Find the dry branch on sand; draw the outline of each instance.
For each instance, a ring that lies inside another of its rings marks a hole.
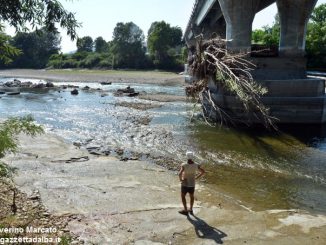
[[[261,96],[267,93],[267,89],[256,83],[251,75],[251,71],[255,69],[255,65],[248,60],[249,53],[231,53],[226,50],[226,41],[221,39],[212,39],[204,41],[200,35],[197,39],[197,45],[195,53],[189,62],[189,66],[191,74],[195,79],[192,85],[186,87],[186,91],[187,95],[197,98],[202,105],[204,105],[205,100],[219,115],[221,123],[226,122],[234,122],[234,118],[227,112],[216,104],[212,98],[211,93],[208,87],[208,82],[211,77],[219,87],[238,98],[243,106],[243,111],[258,118],[266,127],[275,127],[274,122],[276,118],[270,116],[268,108],[261,103]],[[205,120],[207,121],[206,114],[206,107],[202,106]]]

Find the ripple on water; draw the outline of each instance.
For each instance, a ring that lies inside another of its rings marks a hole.
[[[122,147],[129,151],[168,157],[178,163],[184,160],[184,152],[190,149],[195,151],[199,161],[205,164],[205,168],[209,169],[207,176],[209,182],[229,193],[239,196],[243,200],[262,208],[288,208],[295,207],[314,208],[314,210],[325,210],[326,204],[325,174],[326,144],[325,136],[318,137],[308,143],[299,136],[287,133],[274,134],[269,132],[244,130],[236,130],[225,128],[212,128],[199,122],[190,122],[189,118],[192,113],[193,108],[192,104],[181,102],[160,103],[161,107],[145,110],[139,110],[115,105],[120,102],[137,103],[152,103],[145,100],[126,97],[113,97],[112,92],[118,88],[125,88],[128,84],[119,83],[104,87],[98,83],[70,83],[74,85],[106,89],[109,94],[105,97],[101,97],[101,92],[88,92],[80,91],[79,96],[72,96],[69,89],[58,93],[55,89],[43,94],[25,92],[16,97],[1,97],[0,102],[0,114],[6,116],[17,116],[32,114],[39,123],[43,124],[46,128],[70,141],[88,142],[95,145],[104,145],[111,148]],[[133,84],[136,90],[148,93],[164,93],[174,95],[183,95],[184,91],[181,87]]]

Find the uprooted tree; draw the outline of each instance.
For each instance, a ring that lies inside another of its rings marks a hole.
[[[267,89],[263,87],[254,81],[250,71],[255,70],[255,65],[248,60],[249,53],[231,53],[226,50],[226,40],[218,39],[203,40],[200,35],[197,39],[196,49],[192,57],[189,61],[189,69],[191,74],[195,79],[193,83],[186,88],[186,94],[195,98],[200,102],[202,106],[204,119],[208,122],[208,113],[205,103],[209,105],[218,115],[221,123],[226,122],[234,123],[235,119],[231,113],[217,104],[212,97],[211,91],[208,87],[209,80],[212,79],[218,87],[237,97],[243,106],[243,111],[249,115],[253,116],[260,120],[266,128],[275,127],[274,122],[276,118],[270,117],[269,110],[261,101],[261,96],[267,93]],[[242,122],[247,123],[244,119]]]

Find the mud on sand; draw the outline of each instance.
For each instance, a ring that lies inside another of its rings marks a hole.
[[[31,138],[24,136],[20,136],[21,148],[17,155],[8,155],[3,161],[18,169],[13,179],[20,190],[30,196],[37,190],[44,206],[51,215],[61,216],[69,214],[79,218],[69,220],[65,228],[79,238],[80,243],[95,244],[245,244],[325,244],[326,238],[326,217],[322,215],[314,215],[298,210],[268,210],[256,212],[247,209],[238,202],[220,193],[207,183],[199,182],[196,188],[195,216],[188,216],[180,215],[177,211],[181,209],[179,194],[180,185],[176,173],[143,161],[132,161],[122,162],[115,158],[111,157],[89,155],[87,151],[66,143],[59,137],[47,134],[33,139],[31,144]]]

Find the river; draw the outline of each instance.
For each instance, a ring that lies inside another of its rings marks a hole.
[[[126,155],[134,154],[151,159],[172,159],[172,164],[176,165],[183,161],[185,151],[190,150],[195,151],[198,161],[204,165],[208,172],[206,179],[207,184],[247,207],[254,210],[273,209],[285,209],[298,208],[320,213],[326,213],[326,128],[315,126],[289,127],[282,127],[278,133],[267,131],[263,129],[235,129],[224,127],[211,127],[199,120],[190,121],[193,109],[192,103],[179,101],[169,102],[157,102],[140,99],[136,97],[117,97],[112,94],[119,88],[124,88],[129,85],[142,93],[153,94],[173,95],[177,96],[184,95],[184,89],[180,86],[164,86],[153,84],[120,83],[104,86],[98,83],[81,83],[73,82],[69,84],[82,87],[89,86],[95,90],[91,92],[79,90],[79,94],[75,97],[69,93],[71,89],[26,91],[14,96],[0,95],[0,113],[2,119],[12,116],[19,116],[32,114],[36,121],[44,126],[48,132],[52,132],[62,137],[69,142],[82,142],[85,147],[96,146],[106,147],[114,154],[114,149],[123,148]],[[131,104],[141,103],[150,104],[154,108],[146,110],[137,110],[121,105],[125,102]],[[12,78],[0,78],[0,83],[14,79]],[[19,79],[36,83],[40,80],[26,79]],[[99,88],[104,89],[105,93],[101,90],[94,91]],[[63,85],[58,81],[55,85]]]

